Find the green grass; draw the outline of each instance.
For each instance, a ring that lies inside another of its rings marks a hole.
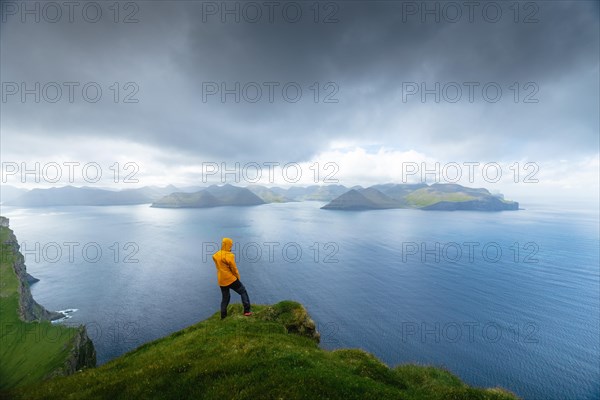
[[[469,387],[449,372],[441,369],[408,365],[390,369],[372,355],[357,349],[326,351],[319,348],[312,329],[314,325],[301,305],[290,300],[270,306],[253,305],[254,317],[243,317],[240,303],[231,305],[227,319],[221,321],[218,313],[203,321],[163,338],[146,344],[102,366],[16,390],[12,395],[19,399],[181,399],[185,398],[212,399],[450,399],[515,399],[513,395],[498,389],[480,389]]]
[[[433,191],[428,188],[423,188],[408,194],[405,198],[406,202],[411,206],[416,207],[425,207],[442,201],[453,202],[459,202],[473,200],[477,198],[462,192],[446,193]]]
[[[18,314],[19,304],[19,280],[12,266],[15,260],[15,256],[11,247],[4,242],[13,238],[12,233],[8,228],[0,227],[0,242],[1,246],[0,265],[0,393],[15,387],[39,382],[53,372],[57,370],[61,370],[69,353],[70,345],[78,329],[57,325],[52,325],[49,321],[39,322],[25,322],[20,319]]]

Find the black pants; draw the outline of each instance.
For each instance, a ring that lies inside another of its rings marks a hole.
[[[230,301],[230,294],[229,289],[233,290],[240,295],[243,304],[244,312],[250,312],[250,301],[246,289],[239,279],[227,286],[220,286],[221,291],[222,295],[221,308],[221,318],[225,318],[227,315],[227,307]]]

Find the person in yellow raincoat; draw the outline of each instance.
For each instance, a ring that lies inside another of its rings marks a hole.
[[[222,295],[221,308],[221,320],[227,316],[227,310],[230,300],[230,294],[229,290],[232,289],[241,296],[244,312],[244,316],[248,316],[252,315],[249,297],[245,287],[241,282],[239,273],[235,261],[235,256],[231,251],[233,244],[232,238],[223,238],[221,250],[217,251],[212,257],[216,267],[218,283],[220,287]]]

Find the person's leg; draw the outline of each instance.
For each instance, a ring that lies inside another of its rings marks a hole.
[[[227,308],[230,301],[230,296],[229,287],[225,286],[227,287],[220,286],[221,291],[222,295],[221,308],[221,319],[225,318],[227,315]]]
[[[229,287],[232,289],[241,296],[241,298],[243,305],[244,309],[244,313],[246,313],[250,312],[251,305],[250,304],[250,300],[247,292],[245,287],[241,282],[240,280],[236,280],[236,281],[232,283]]]

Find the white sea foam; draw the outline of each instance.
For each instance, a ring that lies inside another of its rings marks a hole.
[[[77,311],[79,310],[77,309],[64,309],[66,310],[62,310],[56,311],[63,314],[64,316],[65,317],[61,318],[51,321],[53,323],[57,323],[62,322],[68,319],[72,318],[72,314]]]

